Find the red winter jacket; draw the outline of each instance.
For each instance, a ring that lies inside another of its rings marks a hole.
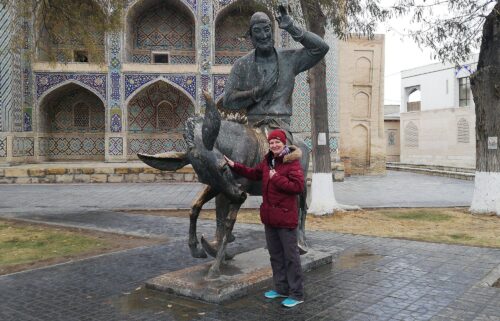
[[[291,152],[283,157],[279,157],[275,159],[275,166],[276,174],[270,179],[269,174],[271,167],[272,152],[269,152],[260,163],[253,168],[250,168],[240,163],[236,163],[232,169],[238,174],[252,180],[262,180],[262,190],[263,202],[260,208],[260,216],[263,224],[279,228],[296,228],[298,224],[298,208],[297,195],[303,191],[304,187],[304,175],[299,161],[302,155],[301,150],[294,146],[289,146]]]

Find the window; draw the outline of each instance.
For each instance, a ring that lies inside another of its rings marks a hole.
[[[168,53],[153,53],[153,63],[162,64],[168,64],[169,62],[169,57]]]
[[[79,50],[75,50],[74,53],[74,61],[77,62],[88,62],[88,53],[87,51]]]
[[[466,107],[471,105],[470,102],[472,97],[470,85],[470,81],[469,77],[462,77],[464,78],[459,78],[459,106],[462,107]]]
[[[87,128],[89,127],[90,119],[90,114],[89,116],[90,109],[88,105],[82,102],[78,102],[74,107],[73,116],[73,122],[75,127],[80,128]]]
[[[391,130],[388,133],[388,146],[392,146],[396,145],[396,135],[395,131]]]
[[[414,88],[410,89],[407,101],[407,112],[418,111],[422,110],[421,109],[421,92],[419,87]]]

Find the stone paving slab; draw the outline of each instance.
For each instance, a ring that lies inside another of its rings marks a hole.
[[[151,231],[168,237],[169,241],[163,244],[134,249],[21,273],[0,276],[0,320],[243,320],[364,320],[470,320],[477,321],[500,319],[500,289],[481,286],[484,278],[500,265],[500,250],[496,249],[429,243],[326,232],[308,232],[310,247],[328,248],[339,247],[345,249],[334,256],[335,264],[306,273],[305,278],[306,303],[292,309],[285,309],[276,301],[266,300],[262,294],[265,288],[260,288],[246,296],[220,305],[206,304],[142,288],[146,280],[158,275],[208,262],[208,259],[195,259],[190,257],[187,242],[188,219],[144,216],[115,213],[102,221],[96,220],[97,215],[82,214],[76,221],[68,214],[68,225],[99,226],[103,228],[127,231],[131,233],[150,235]],[[237,240],[229,245],[229,251],[239,253],[261,247],[265,244],[263,229],[260,225],[237,224],[235,232]],[[209,233],[214,231],[213,222],[204,221],[201,228]],[[64,215],[58,216],[58,223],[64,222]]]
[[[146,287],[160,291],[218,304],[247,295],[252,291],[264,285],[269,285],[272,278],[272,273],[269,261],[269,255],[267,250],[263,248],[259,248],[253,250],[238,254],[231,260],[221,266],[220,275],[219,277],[212,279],[207,278],[208,270],[212,265],[213,261],[171,272],[158,276],[146,281]],[[310,249],[307,254],[301,256],[302,271],[307,272],[321,266],[332,263],[332,254],[342,249],[333,248],[326,252]]]

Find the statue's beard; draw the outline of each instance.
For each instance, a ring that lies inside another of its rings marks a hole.
[[[267,53],[271,52],[274,48],[274,41],[271,37],[270,39],[266,39],[265,41],[256,41],[254,42],[254,46],[256,49],[257,50],[262,52],[263,53]]]

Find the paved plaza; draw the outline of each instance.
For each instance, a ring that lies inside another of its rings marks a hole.
[[[0,185],[0,217],[5,217],[133,235],[167,238],[160,244],[122,251],[34,270],[0,276],[0,320],[246,320],[432,320],[436,321],[461,320],[488,321],[500,320],[500,289],[484,285],[486,279],[499,278],[500,250],[496,249],[440,244],[326,232],[308,232],[309,245],[315,249],[340,248],[332,264],[306,274],[306,302],[292,309],[285,309],[276,301],[268,301],[259,290],[241,299],[221,305],[206,304],[144,289],[143,282],[157,275],[206,262],[210,259],[193,259],[188,255],[187,241],[188,219],[125,213],[115,209],[134,208],[186,208],[202,186],[198,184],[97,184],[93,185]],[[386,177],[354,177],[335,184],[336,196],[340,203],[361,205],[365,207],[436,206],[467,206],[472,198],[473,182],[390,171]],[[259,225],[237,224],[235,228],[236,241],[229,246],[229,252],[239,253],[264,246],[263,228]],[[198,232],[210,236],[214,233],[214,221],[200,220]],[[247,205],[252,206],[260,200],[254,198]]]

